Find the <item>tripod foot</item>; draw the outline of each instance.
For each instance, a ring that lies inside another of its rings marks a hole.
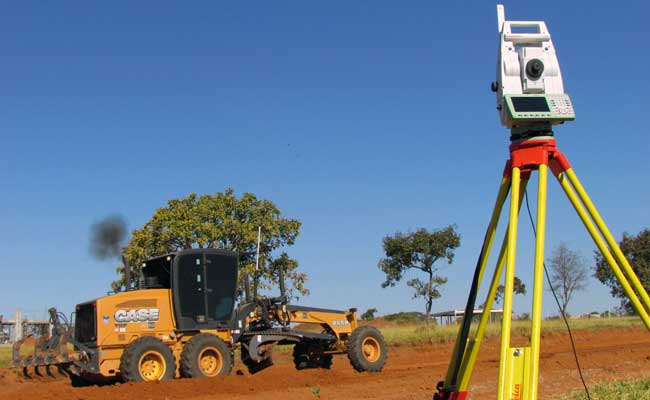
[[[433,400],[463,400],[467,399],[468,391],[466,390],[459,391],[446,389],[444,386],[444,381],[439,381],[436,387],[437,391],[433,396]]]

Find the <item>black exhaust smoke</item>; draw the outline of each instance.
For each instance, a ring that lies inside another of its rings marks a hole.
[[[99,260],[121,259],[124,264],[125,284],[126,290],[130,290],[131,280],[130,267],[122,252],[128,232],[126,220],[120,215],[111,215],[92,225],[91,229],[90,250],[91,254]]]

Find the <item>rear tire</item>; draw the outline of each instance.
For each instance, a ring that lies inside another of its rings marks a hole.
[[[348,357],[354,369],[360,372],[378,372],[382,370],[387,358],[388,349],[382,334],[376,328],[369,326],[362,326],[353,331],[348,342]]]
[[[323,354],[323,350],[320,340],[306,339],[299,342],[294,345],[293,354],[294,365],[297,370],[321,368],[326,369],[330,369],[332,365],[332,361],[333,357],[332,354]]]
[[[203,377],[201,378],[230,375],[233,365],[233,357],[230,349],[223,340],[216,336],[211,334],[203,333],[195,336],[186,343],[182,351],[180,361],[180,372],[183,377]]]
[[[145,336],[139,338],[127,345],[121,357],[120,364],[120,371],[122,378],[126,381],[140,382],[145,381],[158,381],[174,379],[176,370],[175,359],[171,349],[159,339],[149,336]]]

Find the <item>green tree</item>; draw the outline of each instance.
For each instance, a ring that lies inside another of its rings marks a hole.
[[[129,242],[125,249],[127,260],[134,270],[133,276],[138,276],[140,266],[146,259],[159,255],[191,248],[218,248],[240,252],[240,288],[243,288],[243,275],[253,276],[255,268],[255,256],[259,226],[262,230],[262,240],[260,244],[260,267],[258,273],[260,281],[260,288],[264,289],[277,284],[280,267],[285,269],[285,277],[290,283],[288,287],[302,295],[309,294],[304,285],[307,278],[305,274],[297,271],[298,263],[281,250],[285,247],[293,245],[298,235],[301,224],[300,220],[284,218],[275,204],[268,200],[260,199],[250,193],[245,193],[238,199],[231,188],[213,195],[197,195],[193,193],[184,198],[169,200],[166,206],[156,210],[150,220],[141,227],[133,231]],[[118,290],[124,287],[123,265],[117,268],[120,279],[112,283],[113,290]]]
[[[644,229],[635,236],[624,232],[622,240],[619,243],[621,250],[631,264],[632,268],[640,280],[646,291],[650,290],[650,230]],[[628,298],[607,262],[599,251],[595,251],[595,277],[601,282],[610,288],[610,292],[613,296],[621,299],[621,305],[627,313],[634,313],[633,308]]]
[[[568,305],[574,296],[576,291],[585,290],[588,277],[588,270],[585,262],[579,253],[571,250],[563,242],[555,248],[548,262],[550,269],[550,277],[551,285],[559,299],[562,313],[566,315]]]
[[[376,314],[378,310],[375,308],[371,308],[367,310],[361,315],[361,319],[365,321],[369,321],[374,319]]]
[[[425,274],[426,279],[414,278],[407,281],[407,285],[414,290],[413,298],[425,298],[425,315],[428,322],[433,300],[441,296],[440,288],[447,282],[447,278],[437,275],[438,269],[436,262],[442,259],[452,264],[454,256],[454,250],[460,246],[460,235],[456,232],[455,226],[451,225],[443,229],[429,231],[423,228],[411,233],[404,233],[398,232],[393,235],[384,237],[383,242],[383,248],[386,258],[380,260],[378,266],[386,275],[386,280],[381,284],[383,288],[395,286],[404,276],[408,270],[419,270]]]
[[[520,278],[515,276],[513,286],[513,294],[519,294],[526,295],[526,285],[522,282]],[[505,291],[505,285],[498,285],[495,297],[495,303],[500,304],[503,298]]]
[[[514,294],[519,294],[526,295],[526,286],[523,282],[519,277],[515,276],[514,278],[513,291]],[[500,304],[503,298],[505,291],[505,285],[498,285],[494,300],[494,304]],[[484,310],[485,307],[485,303],[482,303],[479,307]]]

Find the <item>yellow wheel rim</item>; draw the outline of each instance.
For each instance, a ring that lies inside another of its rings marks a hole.
[[[381,350],[379,342],[375,338],[371,337],[368,337],[363,340],[362,344],[362,348],[363,354],[367,361],[372,362],[376,362],[380,358],[381,354]]]
[[[214,347],[205,347],[200,353],[198,359],[198,364],[201,371],[203,375],[211,377],[216,376],[220,373],[222,368],[223,362],[221,355],[218,350]]]
[[[150,351],[145,353],[140,357],[139,364],[139,369],[141,377],[146,381],[158,381],[162,379],[165,374],[166,368],[166,363],[164,358],[161,354],[156,351]]]

